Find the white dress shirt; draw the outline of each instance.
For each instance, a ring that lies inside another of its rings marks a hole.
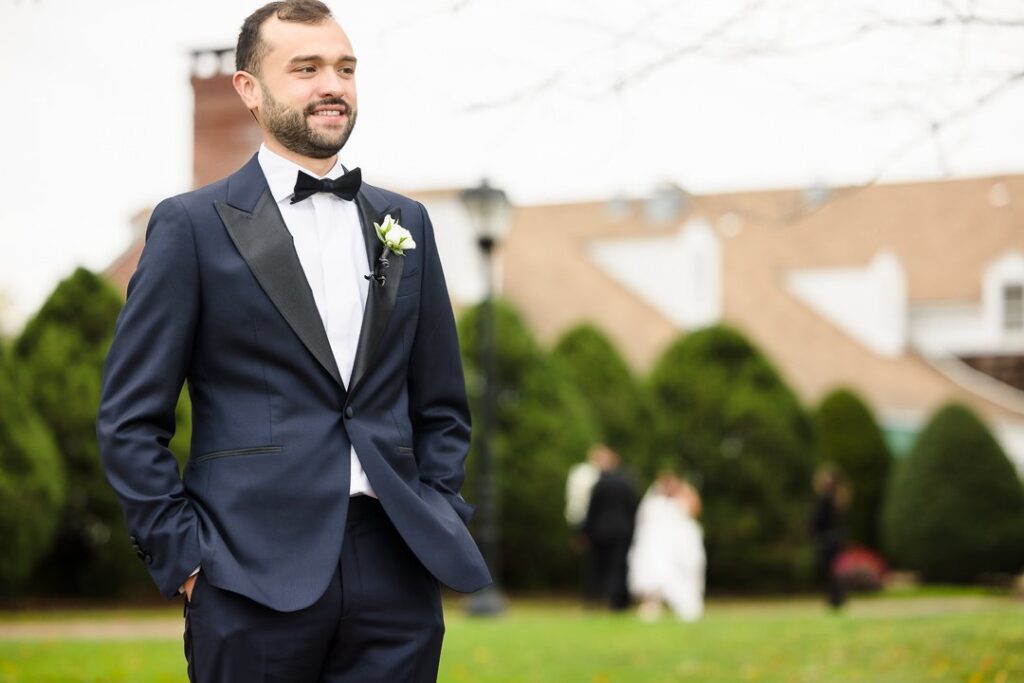
[[[339,160],[326,175],[321,176],[284,158],[262,145],[258,154],[258,160],[286,225],[293,238],[299,260],[311,289],[342,379],[349,387],[369,286],[365,276],[369,271],[364,238],[356,204],[329,193],[316,193],[302,201],[291,205],[298,170],[315,177],[338,178],[346,172]],[[350,495],[375,495],[352,445]]]

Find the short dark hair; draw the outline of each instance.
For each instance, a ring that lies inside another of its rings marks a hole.
[[[263,23],[273,16],[282,21],[311,24],[318,24],[333,17],[330,10],[321,0],[282,0],[269,3],[258,9],[245,19],[239,34],[235,52],[236,69],[258,75],[262,58],[267,54],[268,45],[263,41],[260,33]]]

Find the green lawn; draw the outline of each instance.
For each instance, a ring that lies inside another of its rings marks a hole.
[[[696,681],[702,683],[737,683],[755,681],[787,683],[824,682],[918,683],[952,681],[967,683],[1024,683],[1024,603],[1019,599],[981,595],[931,596],[857,601],[845,614],[829,614],[813,601],[713,601],[705,620],[692,625],[666,620],[647,625],[628,615],[587,614],[572,606],[531,602],[515,604],[507,617],[497,620],[468,619],[451,603],[440,680],[452,683],[519,682],[627,682]],[[97,682],[152,683],[185,681],[180,638],[164,635],[143,639],[122,639],[116,628],[176,627],[172,611],[4,616],[0,620],[0,681],[16,683]],[[81,625],[95,620],[97,635],[112,627],[117,639],[89,640],[90,632]],[[60,633],[63,623],[79,625],[74,636]],[[17,629],[34,627],[43,631],[26,636]]]

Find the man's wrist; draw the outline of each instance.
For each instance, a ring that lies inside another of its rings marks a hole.
[[[184,588],[189,579],[196,576],[201,570],[201,566],[197,566],[191,573],[187,579],[180,585],[178,590],[178,594],[184,594],[185,592]]]

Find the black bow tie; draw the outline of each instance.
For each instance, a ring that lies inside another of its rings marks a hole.
[[[342,199],[351,200],[355,198],[361,186],[361,171],[358,167],[335,179],[317,179],[299,170],[291,203],[294,204],[307,198],[318,192],[324,192],[331,193]]]

